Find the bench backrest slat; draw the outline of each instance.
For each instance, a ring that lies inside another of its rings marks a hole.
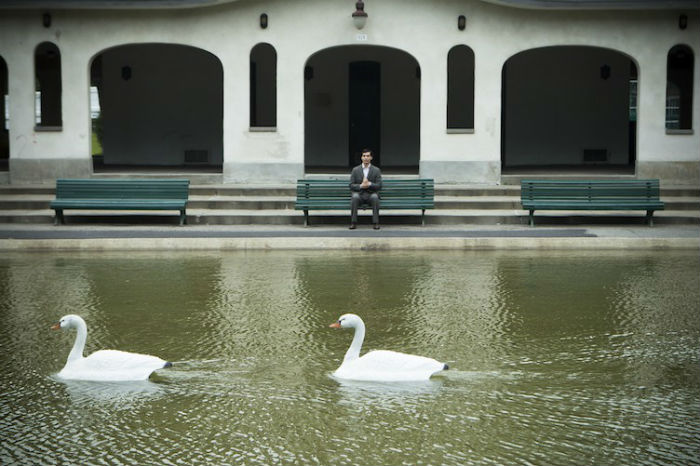
[[[189,180],[185,179],[133,179],[129,180],[115,179],[104,180],[88,179],[57,179],[56,184],[56,199],[174,199],[187,200],[189,192]]]
[[[383,201],[387,201],[393,199],[428,199],[432,200],[434,196],[434,181],[431,179],[413,179],[407,180],[390,179],[383,180],[380,195]],[[309,199],[319,200],[325,198],[332,199],[345,198],[349,199],[351,194],[349,187],[349,182],[344,180],[312,180],[298,180],[296,193],[298,200]]]
[[[521,180],[521,198],[525,200],[580,200],[615,201],[658,200],[660,195],[659,179],[645,179],[643,180]]]

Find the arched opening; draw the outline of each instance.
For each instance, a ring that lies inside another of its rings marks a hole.
[[[474,54],[471,48],[465,45],[458,45],[449,50],[447,60],[447,130],[474,130]]]
[[[502,171],[507,173],[532,171],[558,173],[594,172],[628,174],[634,173],[636,154],[636,134],[637,66],[628,56],[613,50],[584,46],[556,46],[529,50],[516,54],[506,61],[502,75],[502,147],[501,151]]]
[[[683,45],[677,45],[670,49],[667,59],[666,117],[666,130],[692,130],[693,75],[694,61],[694,55],[690,47]]]
[[[220,60],[209,52],[190,46],[167,44],[129,44],[108,49],[95,56],[91,65],[91,113],[93,117],[93,153],[97,155],[96,144],[101,145],[102,155],[93,157],[95,171],[128,170],[135,168],[170,169],[174,167],[194,171],[221,172],[223,164],[223,69]]]
[[[403,51],[387,47],[351,45],[328,48],[316,53],[308,59],[304,70],[305,90],[305,171],[310,172],[332,172],[349,173],[349,168],[359,163],[361,148],[368,147],[374,151],[374,163],[386,173],[418,173],[420,149],[420,68],[415,58]]]
[[[61,59],[60,52],[57,46],[50,42],[43,42],[35,48],[35,82],[36,104],[36,116],[35,123],[38,129],[59,129],[62,125],[62,93],[61,70]]]
[[[255,128],[265,127],[272,128],[277,126],[277,116],[276,69],[277,55],[273,46],[266,43],[256,44],[251,51],[250,56],[250,127]]]
[[[0,131],[0,171],[8,171],[9,157],[9,113],[8,90],[8,71],[6,63],[0,55],[0,110],[2,111],[2,115]]]

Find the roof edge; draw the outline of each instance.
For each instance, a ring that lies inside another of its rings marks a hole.
[[[5,9],[27,10],[46,9],[56,10],[87,9],[127,10],[146,9],[179,9],[207,7],[236,2],[240,0],[0,0],[0,10]]]
[[[696,0],[481,0],[482,2],[494,4],[507,7],[523,9],[556,10],[700,10],[700,1]]]
[[[696,0],[479,0],[483,2],[511,8],[539,10],[700,10],[700,1]],[[240,0],[0,0],[0,9],[14,9],[23,10],[46,9],[60,10],[75,9],[181,9],[207,7],[236,2]]]

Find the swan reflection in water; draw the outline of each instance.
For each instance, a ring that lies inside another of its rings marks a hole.
[[[338,403],[342,405],[355,406],[362,404],[384,405],[388,406],[410,404],[417,404],[423,401],[430,400],[438,397],[444,384],[442,377],[425,381],[395,383],[391,382],[383,382],[361,381],[341,379],[330,374],[331,378],[338,382],[338,391],[340,395]]]
[[[167,385],[150,381],[108,382],[73,380],[64,379],[56,375],[49,377],[54,381],[64,386],[71,403],[80,405],[87,404],[100,404],[103,408],[116,409],[132,409],[135,405],[145,402],[149,402],[166,396],[168,392]]]

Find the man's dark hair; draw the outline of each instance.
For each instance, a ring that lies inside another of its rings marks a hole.
[[[365,153],[369,153],[372,157],[373,155],[373,154],[372,150],[368,148],[365,148],[360,151],[361,155]]]

